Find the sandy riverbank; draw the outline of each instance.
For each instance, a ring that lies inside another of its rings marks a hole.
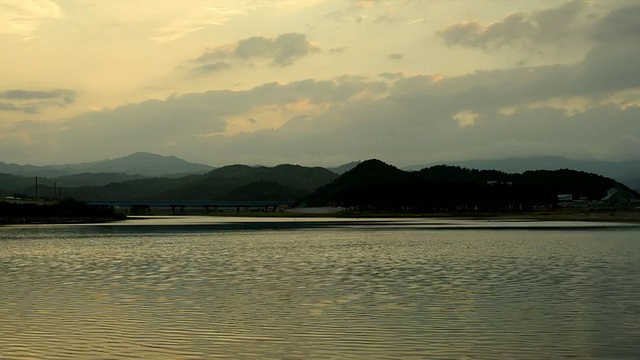
[[[640,223],[640,210],[557,210],[559,211],[524,214],[505,214],[497,215],[496,218],[505,219],[539,220],[540,221],[584,221],[607,222],[615,222]]]
[[[340,218],[433,218],[489,220],[491,219],[507,221],[511,220],[534,221],[580,221],[640,223],[640,209],[636,210],[599,210],[577,209],[561,209],[553,211],[541,212],[520,212],[498,213],[402,213],[380,212],[329,212],[323,211],[319,212],[307,211],[295,212],[295,208],[286,212],[272,213],[257,212],[239,213],[217,213],[209,215],[216,216],[241,217],[280,217],[285,218],[318,217],[329,218],[333,217]]]

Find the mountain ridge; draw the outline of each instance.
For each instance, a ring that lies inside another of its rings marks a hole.
[[[0,162],[0,173],[4,173],[23,176],[34,176],[51,177],[80,174],[83,173],[121,173],[129,175],[139,175],[148,177],[171,176],[193,174],[203,174],[216,168],[207,165],[189,162],[174,156],[166,156],[145,152],[137,152],[126,156],[113,159],[107,159],[90,162],[84,162],[71,164],[49,165],[38,166],[34,165],[21,165],[17,164]]]
[[[611,205],[611,201],[628,201],[640,199],[640,194],[611,178],[588,172],[565,169],[555,170],[532,170],[521,173],[508,173],[496,170],[480,170],[448,165],[439,165],[424,168],[419,171],[405,171],[376,159],[365,161],[336,180],[318,189],[303,200],[306,205],[314,207],[335,206],[362,211],[375,211],[452,212],[528,211],[554,208],[558,202],[558,194],[571,194],[573,199],[580,199],[601,206]],[[613,193],[617,194],[614,200],[606,200]]]
[[[575,160],[566,158],[559,156],[541,156],[537,157],[510,157],[499,159],[486,159],[455,161],[437,162],[427,164],[407,166],[402,169],[412,171],[417,171],[427,167],[431,167],[437,165],[443,165],[458,166],[466,168],[482,170],[497,170],[512,173],[521,173],[528,170],[552,170],[567,169],[590,172],[615,179],[621,183],[625,183],[630,180],[640,178],[640,160],[617,161],[587,160]]]

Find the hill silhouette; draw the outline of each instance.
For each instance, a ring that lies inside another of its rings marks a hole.
[[[424,212],[443,211],[451,212],[460,211],[528,211],[543,208],[550,208],[557,205],[557,194],[572,194],[574,198],[583,198],[593,201],[603,199],[610,188],[616,188],[629,193],[633,197],[638,197],[637,193],[612,179],[594,174],[566,169],[526,171],[521,174],[511,174],[495,170],[477,170],[453,166],[441,165],[425,168],[416,172],[404,171],[376,159],[365,161],[333,182],[322,187],[305,198],[304,202],[309,206],[328,206],[335,205],[356,210],[418,211]]]
[[[119,158],[73,164],[53,165],[48,165],[42,166],[10,164],[0,162],[0,173],[25,176],[57,177],[61,176],[85,173],[121,173],[131,175],[140,175],[148,177],[168,176],[175,177],[191,174],[203,174],[215,168],[206,165],[189,162],[178,158],[174,156],[163,156],[146,152],[138,152]]]
[[[448,165],[437,165],[417,171],[405,171],[376,159],[362,162],[340,176],[324,168],[285,164],[272,167],[231,165],[212,170],[203,175],[190,175],[177,178],[163,177],[144,178],[123,174],[80,174],[39,180],[38,191],[41,198],[57,198],[60,188],[64,187],[64,196],[84,201],[205,201],[296,200],[309,206],[325,206],[336,205],[354,209],[364,209],[400,211],[525,211],[556,206],[558,194],[571,194],[576,199],[582,198],[592,201],[603,199],[612,187],[634,196],[638,194],[610,178],[595,174],[567,169],[526,171],[522,173],[511,173],[495,170],[480,170]],[[0,196],[17,195],[33,197],[36,191],[34,178],[0,174]],[[103,181],[99,186],[83,185]]]
[[[319,187],[332,181],[337,175],[323,168],[316,167],[312,168],[295,165],[281,165],[274,167],[252,167],[244,165],[232,165],[216,169],[204,175],[192,175],[179,178],[148,178],[112,183],[102,186],[88,186],[65,189],[65,195],[84,201],[196,201],[219,200],[254,200],[253,195],[266,200],[268,196],[273,196],[272,200],[289,200],[293,201],[302,197]],[[31,187],[23,190],[29,195],[33,196],[35,189]]]
[[[524,157],[518,158],[514,157],[498,159],[451,161],[445,163],[446,165],[483,170],[497,170],[509,173],[521,173],[526,171],[539,170],[552,170],[569,169],[593,173],[612,178],[626,185],[633,187],[632,182],[640,177],[640,160],[620,161],[574,160],[558,156],[542,156],[538,157]],[[436,162],[431,164],[415,165],[403,168],[404,170],[417,171],[427,167],[438,165]]]

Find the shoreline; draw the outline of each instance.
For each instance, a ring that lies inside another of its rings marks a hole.
[[[326,213],[287,212],[283,213],[224,213],[204,215],[202,216],[231,217],[235,218],[250,217],[258,218],[263,217],[288,218],[336,218],[340,219],[357,218],[422,219],[445,219],[478,220],[525,221],[575,221],[640,223],[640,209],[609,210],[561,209],[556,211],[534,212],[479,213],[406,213],[374,212],[346,213],[342,212]]]
[[[435,219],[468,220],[522,221],[571,221],[627,223],[640,224],[640,209],[610,210],[562,209],[556,211],[536,212],[482,213],[405,213],[373,212],[349,213],[339,212],[331,213],[279,212],[217,213],[205,215],[172,215],[178,217],[189,216],[244,218],[324,218],[347,219],[365,219],[369,218],[386,219]],[[132,218],[124,216],[121,217],[0,217],[0,225],[17,225],[68,224],[84,224],[117,222]]]
[[[422,218],[442,218],[453,219],[476,220],[524,221],[576,221],[599,222],[613,222],[636,223],[640,224],[640,210],[570,210],[562,209],[564,210],[542,212],[520,213],[452,213],[426,214],[422,214],[415,217]]]

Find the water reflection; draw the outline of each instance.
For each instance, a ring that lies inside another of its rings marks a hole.
[[[0,229],[0,359],[45,358],[145,358],[200,359],[217,357],[246,359],[453,358],[529,359],[533,358],[636,359],[640,357],[640,285],[640,246],[637,228],[604,230],[564,229],[537,231],[506,229],[465,230],[457,227],[420,229],[395,225],[370,227],[351,223],[346,226],[281,228],[266,230],[187,226],[171,232],[166,225],[149,223],[145,229],[134,224],[89,227],[78,226]]]

